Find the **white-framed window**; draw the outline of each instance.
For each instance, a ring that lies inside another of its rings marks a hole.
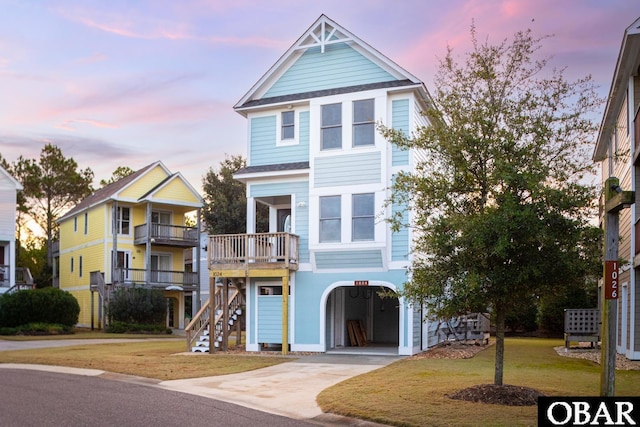
[[[83,257],[81,256],[79,256],[78,269],[79,277],[82,277],[83,275]]]
[[[87,235],[88,233],[88,213],[85,213],[84,216],[84,234]]]
[[[342,104],[340,103],[321,105],[321,150],[339,149],[342,148]]]
[[[117,211],[116,224],[117,234],[130,235],[131,229],[130,207],[126,207],[118,206]]]
[[[352,194],[352,241],[373,241],[375,236],[375,197],[374,193],[368,193],[364,194]]]
[[[281,140],[285,141],[290,140],[295,140],[295,111],[285,111],[281,113]]]
[[[73,273],[74,271],[74,259],[72,256],[70,259],[70,272]]]
[[[76,215],[74,218],[74,232],[77,232],[78,224],[78,220]]]
[[[365,100],[353,101],[353,147],[373,145],[375,144],[374,99],[369,99]]]
[[[324,196],[319,198],[320,203],[319,230],[319,242],[341,242],[341,196]]]

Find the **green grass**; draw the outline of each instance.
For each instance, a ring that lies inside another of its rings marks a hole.
[[[169,338],[186,340],[182,337],[170,334],[164,334],[160,333],[156,334],[126,334],[106,333],[100,330],[93,330],[82,328],[73,328],[72,333],[68,334],[36,335],[4,335],[0,336],[0,340],[15,341],[51,340],[85,339],[119,339],[132,338],[136,339],[149,338]]]
[[[409,426],[499,426],[537,425],[537,407],[511,407],[459,401],[446,398],[447,394],[471,386],[493,382],[495,345],[470,359],[449,360],[437,359],[402,360],[380,369],[342,382],[321,392],[317,400],[323,411],[370,420],[390,425]],[[513,339],[506,339],[504,383],[535,388],[547,395],[583,395],[598,396],[599,390],[600,366],[585,360],[563,357],[556,354],[552,348],[563,344],[562,340],[536,339]],[[616,395],[640,395],[640,371],[616,371]]]

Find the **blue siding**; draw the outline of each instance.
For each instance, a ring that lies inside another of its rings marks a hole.
[[[321,52],[319,47],[309,48],[280,78],[265,94],[264,98],[320,90],[396,80],[393,76],[343,42],[325,46],[325,53]]]
[[[316,268],[320,269],[338,269],[361,268],[379,268],[383,267],[382,250],[354,250],[352,251],[337,251],[319,252],[315,253]]]
[[[413,306],[413,312],[414,316],[413,317],[413,346],[416,347],[420,345],[421,339],[421,326],[422,320],[420,307]]]
[[[309,249],[309,193],[308,184],[306,181],[304,187],[301,186],[296,189],[295,221],[296,221],[295,228],[295,232],[299,237],[299,263],[306,263],[310,262]],[[298,206],[296,205],[302,202],[306,205],[304,206]]]
[[[309,160],[309,112],[305,111],[298,114],[296,125],[300,127],[300,139],[298,144],[282,146],[276,146],[278,132],[276,119],[276,115],[252,118],[250,122],[250,166],[266,165],[307,161]]]
[[[392,261],[401,261],[408,260],[409,249],[409,230],[407,226],[402,226],[398,232],[392,232],[391,241],[392,239],[391,255]],[[399,212],[401,213],[401,221],[406,224],[407,220],[407,216],[406,207],[395,203],[392,206],[392,212],[394,215]]]
[[[364,153],[341,155],[326,157],[318,157],[315,162],[314,171],[314,187],[340,186],[346,183],[354,184],[381,183],[381,153],[377,151]]]
[[[392,129],[401,130],[408,136],[410,135],[409,124],[409,99],[404,99],[400,100],[392,100]],[[409,164],[409,150],[402,150],[395,145],[392,145],[392,166],[403,166]]]
[[[309,149],[310,127],[310,115],[309,111],[305,111],[299,113],[299,124],[300,128],[299,135],[299,141],[300,149],[305,153],[300,153],[301,157],[300,160],[295,161],[309,161]]]
[[[257,343],[282,343],[282,296],[258,296],[258,317],[259,321],[257,335],[258,338]]]
[[[288,182],[250,185],[249,190],[249,197],[255,197],[283,196],[297,194],[301,192],[308,194],[308,181],[300,181],[296,182]]]

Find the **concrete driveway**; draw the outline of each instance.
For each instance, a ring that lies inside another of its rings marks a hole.
[[[320,423],[339,424],[343,423],[334,415],[323,413],[316,402],[316,396],[324,389],[352,377],[378,369],[400,359],[396,356],[342,355],[321,354],[312,356],[303,356],[294,361],[247,372],[227,375],[182,380],[161,381],[158,386],[166,389],[199,395],[237,404],[247,407],[292,418],[315,421]],[[358,425],[367,425],[372,426],[376,424],[362,422]]]

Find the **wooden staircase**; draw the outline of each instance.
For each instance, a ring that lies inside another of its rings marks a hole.
[[[234,331],[236,335],[236,343],[240,343],[241,332],[240,327],[240,322],[243,311],[245,299],[238,285],[229,285],[226,298],[225,297],[225,286],[216,286],[212,305],[211,296],[185,328],[187,343],[187,351],[204,353],[219,350],[227,350],[229,337]]]

